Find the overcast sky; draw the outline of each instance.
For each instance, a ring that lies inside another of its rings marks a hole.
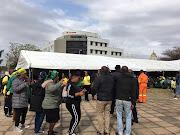
[[[131,54],[138,58],[149,58],[154,49],[154,51],[159,57],[164,49],[170,49],[174,46],[180,46],[180,0],[0,0],[0,50],[4,49],[5,51],[4,55],[8,50],[9,42],[22,43],[28,43],[38,45],[40,48],[44,44],[61,36],[63,31],[70,30],[80,30],[94,32],[98,33],[101,38],[109,39],[111,46],[123,48],[126,54]]]

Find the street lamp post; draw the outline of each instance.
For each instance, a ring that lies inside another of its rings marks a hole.
[[[80,53],[84,50],[79,50],[79,54],[82,54]]]

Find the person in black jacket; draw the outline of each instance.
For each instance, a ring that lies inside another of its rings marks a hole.
[[[109,68],[105,66],[104,65],[101,69],[102,74],[96,78],[94,84],[93,83],[92,93],[94,96],[97,92],[97,112],[99,127],[99,132],[96,134],[101,135],[103,135],[105,131],[105,134],[108,135],[110,134],[110,110],[112,102],[113,97],[114,83],[115,85],[114,80],[112,76],[109,71]]]
[[[31,88],[32,86],[32,93],[30,107],[30,111],[32,111],[36,112],[35,121],[35,130],[34,128],[35,134],[39,133],[43,133],[45,132],[40,130],[45,115],[41,106],[42,106],[42,102],[44,98],[45,94],[45,89],[41,86],[44,81],[46,77],[46,72],[40,72],[39,75],[39,80],[33,84],[32,84]]]
[[[122,69],[122,76],[119,76],[119,77],[116,84],[116,103],[117,121],[117,125],[118,133],[116,134],[123,135],[123,131],[124,129],[122,120],[123,108],[124,108],[126,116],[126,128],[125,133],[126,135],[130,135],[131,133],[131,119],[132,109],[134,108],[136,97],[136,88],[133,76],[129,73],[128,72],[128,68],[127,66],[123,66]]]
[[[75,130],[81,118],[81,111],[80,106],[81,100],[81,96],[85,96],[84,95],[87,90],[85,89],[81,90],[81,88],[77,86],[77,84],[79,81],[80,77],[80,73],[79,72],[76,72],[72,73],[71,79],[68,81],[67,88],[67,94],[66,107],[72,116],[71,123],[70,121],[70,126],[68,131],[67,134],[72,135],[76,135],[75,132]]]
[[[133,78],[135,83],[136,89],[136,102],[138,101],[139,97],[139,86],[138,79],[135,77]],[[132,122],[138,123],[138,120],[136,106],[136,104],[135,102],[134,109],[132,111],[134,120],[133,118]],[[133,73],[132,69],[129,69],[129,73],[133,75],[134,77],[134,71]]]
[[[116,71],[112,73],[113,78],[115,82],[115,86],[118,78],[120,78],[118,77],[122,75],[121,70],[121,66],[120,65],[116,65],[115,69]],[[115,102],[116,96],[115,98],[116,94],[116,90],[114,86],[114,95],[113,93],[114,96],[112,102],[110,114],[112,118],[114,112]]]

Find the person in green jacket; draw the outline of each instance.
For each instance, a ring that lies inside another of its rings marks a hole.
[[[14,79],[15,78],[17,77],[19,73],[17,72],[19,71],[14,71],[11,75],[11,76],[6,87],[5,95],[6,101],[8,101],[9,106],[8,104],[9,108],[11,108],[12,110],[12,98],[13,92],[11,86]],[[9,114],[10,118],[12,114],[13,116],[13,120],[12,120],[14,123],[15,115],[15,111],[13,110],[13,114],[11,113]],[[7,97],[8,94],[6,93],[9,93],[10,91],[10,95],[8,96]]]
[[[48,135],[54,135],[56,133],[53,129],[55,125],[58,121],[60,119],[59,112],[59,106],[61,103],[62,96],[61,95],[63,82],[63,78],[62,80],[58,82],[58,72],[56,71],[52,71],[50,74],[50,79],[54,81],[52,82],[51,82],[47,83],[49,80],[45,81],[42,85],[43,86],[45,82],[46,83],[45,90],[45,96],[42,104],[42,108],[43,108],[46,115],[46,120],[49,124],[50,122],[49,128]]]

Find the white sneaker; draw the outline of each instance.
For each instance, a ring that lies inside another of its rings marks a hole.
[[[34,135],[44,134],[45,131],[41,130],[40,129],[37,133],[36,131]]]
[[[22,128],[29,128],[30,126],[26,124],[22,124],[21,127]]]
[[[176,96],[174,99],[178,100],[178,98]]]
[[[22,132],[24,131],[20,128],[15,126],[14,131],[17,132]]]

